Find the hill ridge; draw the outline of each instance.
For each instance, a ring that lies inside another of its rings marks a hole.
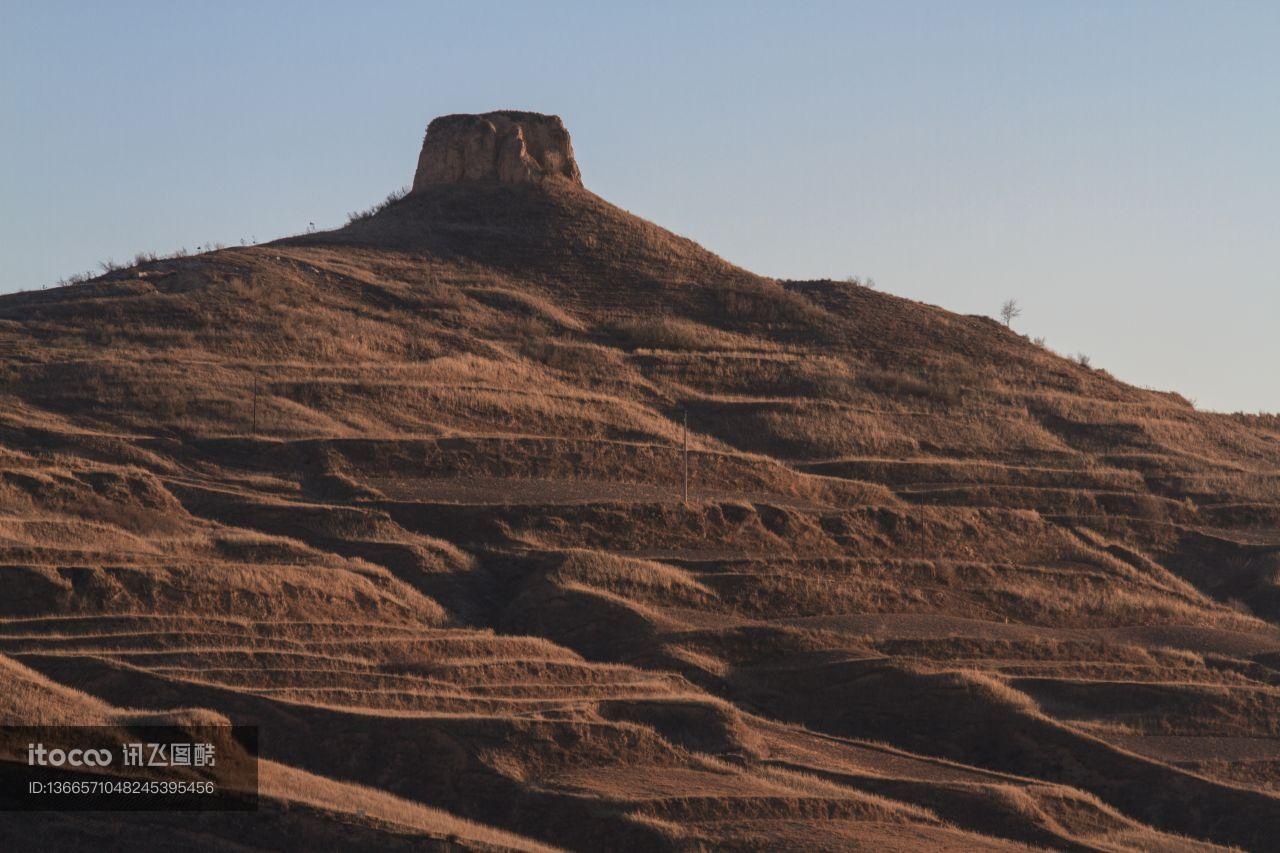
[[[0,425],[0,679],[8,690],[7,720],[25,719],[80,695],[100,714],[197,708],[263,726],[276,799],[305,811],[305,832],[328,843],[429,845],[460,825],[476,844],[647,849],[886,846],[939,848],[1188,849],[1265,846],[1280,824],[1280,452],[1280,429],[1268,420],[1201,413],[1177,395],[1140,389],[1052,353],[988,318],[963,316],[847,282],[776,280],[755,275],[562,179],[502,180],[433,181],[340,229],[136,265],[69,288],[0,296]],[[286,821],[274,804],[266,816],[201,823],[202,844],[226,849]],[[4,824],[0,838],[59,842],[92,824]],[[544,170],[550,160],[521,132],[526,154]],[[180,827],[156,821],[160,842],[183,838]],[[334,805],[367,797],[365,815]],[[689,501],[683,500],[687,419]]]

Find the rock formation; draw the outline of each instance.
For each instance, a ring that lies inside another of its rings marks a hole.
[[[482,114],[456,114],[436,118],[428,126],[412,187],[414,193],[434,184],[483,181],[506,183],[539,183],[551,180],[582,184],[580,173],[574,157],[569,135],[559,117],[519,111],[499,111]]]

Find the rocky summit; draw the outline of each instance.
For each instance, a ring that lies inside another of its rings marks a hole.
[[[419,191],[432,184],[487,181],[509,184],[561,181],[581,185],[581,178],[568,133],[559,117],[519,111],[499,111],[482,114],[457,114],[435,118],[428,127],[413,182],[413,191]]]

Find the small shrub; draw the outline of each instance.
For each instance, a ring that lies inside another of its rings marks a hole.
[[[92,272],[77,273],[62,279],[57,282],[57,286],[61,287],[80,284],[90,280],[95,277]]]
[[[363,211],[348,213],[348,224],[366,220],[371,218],[407,196],[409,192],[408,186],[389,193],[383,201]],[[309,232],[315,229],[311,228]]]
[[[1000,313],[1001,318],[1007,327],[1011,326],[1012,320],[1022,315],[1022,310],[1015,299],[1010,298],[1003,303]]]

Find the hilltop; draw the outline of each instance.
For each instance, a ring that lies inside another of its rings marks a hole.
[[[199,710],[264,728],[264,810],[254,815],[154,816],[127,825],[140,845],[265,850],[302,839],[349,848],[473,847],[899,849],[1187,849],[1266,846],[1280,829],[1280,430],[1275,421],[1199,412],[1180,396],[1137,388],[1047,350],[1005,326],[845,282],[760,277],[591,193],[560,119],[511,111],[437,119],[428,129],[411,192],[337,230],[136,265],[75,286],[0,297],[0,693],[8,722],[66,714],[123,724],[137,714]],[[66,847],[111,825],[101,816],[21,816],[0,826],[0,839]],[[689,501],[682,501],[684,423],[688,424]]]

